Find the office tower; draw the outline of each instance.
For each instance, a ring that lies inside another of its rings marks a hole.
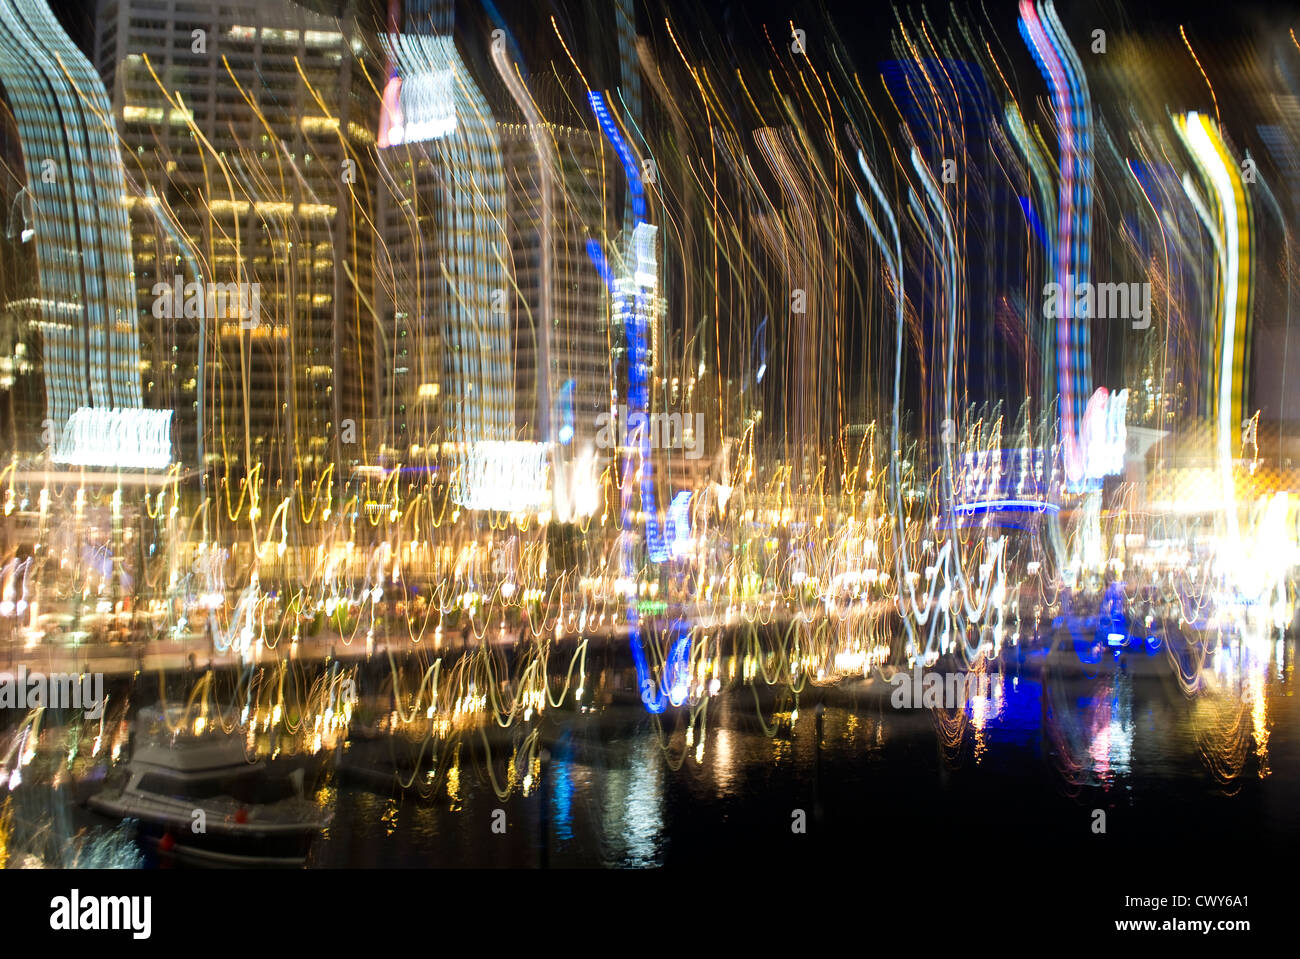
[[[20,133],[12,111],[0,111],[0,211],[4,228],[0,245],[0,449],[6,462],[12,452],[26,457],[38,452],[46,408],[40,349],[41,329],[28,323],[39,295],[39,277],[36,267],[34,214],[24,167]]]
[[[597,145],[592,132],[562,123],[541,123],[553,170],[548,212],[539,184],[543,175],[531,123],[502,123],[500,129],[507,175],[510,237],[518,297],[514,321],[516,377],[516,423],[529,438],[557,443],[561,448],[577,454],[594,443],[597,415],[610,407],[610,352],[602,280],[590,263],[585,240],[599,229],[600,215]]]
[[[208,463],[242,471],[261,463],[266,475],[319,471],[334,461],[344,470],[365,459],[377,415],[372,261],[373,147],[380,67],[352,3],[342,4],[343,17],[327,17],[284,0],[104,0],[98,11],[96,59],[112,94],[112,112],[123,134],[136,250],[136,297],[147,326],[145,393],[152,404],[177,408],[178,444],[190,459],[201,449]],[[181,295],[160,306],[158,298],[195,281],[239,290],[237,306],[179,313]]]
[[[21,183],[16,162],[4,185],[7,219],[3,303],[6,382],[38,369],[43,373],[44,415],[38,436],[31,435],[31,395],[26,396],[22,436],[15,427],[11,438],[19,451],[31,453],[49,447],[53,461],[78,465],[163,466],[171,458],[164,414],[151,415],[141,409],[140,355],[132,279],[132,255],[121,163],[104,86],[87,60],[62,29],[44,1],[0,1],[0,80],[14,121],[6,137],[6,156],[15,161],[21,153]],[[149,452],[139,448],[140,427],[146,420],[162,428]]]
[[[378,134],[384,188],[380,203],[385,259],[377,265],[392,320],[387,390],[392,461],[429,460],[460,463],[455,500],[466,507],[517,510],[544,506],[546,479],[546,452],[535,444],[516,442],[514,376],[510,310],[515,294],[507,220],[506,181],[497,123],[474,78],[449,35],[398,32],[386,37],[390,68]]]

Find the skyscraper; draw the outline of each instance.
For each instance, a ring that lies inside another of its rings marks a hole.
[[[131,191],[137,270],[135,296],[147,324],[145,393],[152,404],[177,408],[180,446],[240,471],[260,463],[268,474],[320,470],[333,461],[344,467],[363,460],[377,414],[372,272],[373,128],[378,109],[378,63],[350,3],[340,18],[326,17],[284,0],[104,0],[98,11],[96,59],[112,93],[112,113],[120,126]],[[182,315],[158,307],[159,294],[192,282],[253,287],[259,315]]]
[[[147,463],[134,460],[133,433],[143,416],[132,259],[122,168],[105,88],[89,62],[66,35],[43,0],[22,3],[6,0],[0,3],[0,79],[14,120],[25,182],[10,184],[7,281],[2,295],[10,368],[39,366],[43,369],[45,417],[39,437],[16,437],[20,448],[52,447],[53,460],[88,465],[165,465],[171,453],[164,437]],[[118,438],[122,459],[93,440],[86,411],[98,411],[99,425]]]
[[[546,506],[547,452],[540,444],[517,441],[511,311],[516,295],[507,217],[506,178],[497,121],[452,38],[438,33],[394,32],[386,38],[390,67],[378,135],[384,184],[380,202],[385,258],[377,267],[380,282],[386,283],[393,335],[386,398],[390,427],[390,462],[430,461],[456,465],[455,502],[472,509],[527,510]],[[430,27],[426,20],[411,14],[404,25]]]
[[[578,449],[592,442],[597,414],[610,406],[610,351],[601,280],[587,256],[586,239],[601,223],[600,200],[592,185],[597,183],[597,144],[591,131],[559,123],[544,123],[541,133],[552,155],[553,187],[546,210],[532,123],[502,123],[500,129],[509,188],[508,203],[510,235],[518,298],[514,319],[516,376],[516,424],[532,438]]]
[[[456,444],[514,440],[514,405],[508,313],[510,290],[504,171],[495,121],[450,37],[399,33],[389,38],[395,73],[390,79],[378,138],[388,187],[383,201],[383,228],[393,270],[393,299],[396,339],[393,366],[397,450],[406,445],[426,446],[439,440]]]

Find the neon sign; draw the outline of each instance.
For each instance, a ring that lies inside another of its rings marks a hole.
[[[55,462],[79,466],[154,469],[166,468],[171,462],[171,445],[170,428],[173,411],[132,408],[120,409],[80,408],[70,417],[50,458]]]
[[[377,140],[378,148],[421,142],[446,137],[457,128],[455,100],[455,77],[445,38],[401,35],[392,35],[388,41],[394,68],[383,93]]]
[[[1105,387],[1096,390],[1087,405],[1082,422],[1081,436],[1084,450],[1084,476],[1086,480],[1097,481],[1106,476],[1118,475],[1123,472],[1127,443],[1126,415],[1128,394],[1127,388],[1111,395]]]

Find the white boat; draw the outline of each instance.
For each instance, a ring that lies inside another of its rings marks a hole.
[[[301,768],[287,774],[272,772],[264,761],[248,759],[241,738],[218,731],[197,735],[174,731],[177,726],[162,721],[162,714],[155,710],[138,717],[132,752],[125,769],[125,785],[108,787],[89,798],[88,805],[96,811],[115,818],[137,820],[140,839],[156,847],[161,855],[201,864],[235,866],[302,866],[312,843],[331,817],[303,794],[305,771]]]

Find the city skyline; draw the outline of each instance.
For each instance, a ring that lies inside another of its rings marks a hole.
[[[1294,649],[1300,624],[1300,269],[1300,35],[1288,6],[1213,9],[1047,0],[884,6],[793,0],[0,0],[0,867],[182,867],[642,869],[816,881],[858,866],[872,919],[922,916],[964,934],[1105,945],[1134,931],[1216,936],[1282,926],[1284,885],[1265,878],[1297,849],[1300,747]],[[171,942],[182,914],[204,916],[221,893],[143,878],[112,931]],[[32,909],[56,936],[111,922],[104,886],[58,881]],[[316,877],[276,884],[274,906],[326,936],[353,916]],[[387,907],[423,884],[361,877]]]

